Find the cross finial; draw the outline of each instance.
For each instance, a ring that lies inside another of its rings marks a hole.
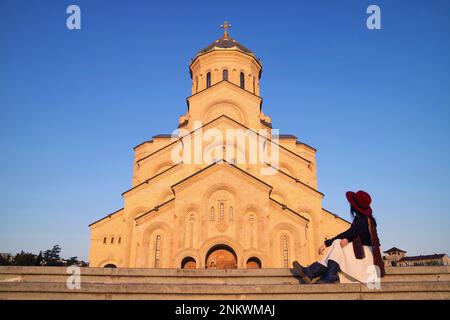
[[[221,25],[220,26],[223,30],[224,28],[224,37],[228,37],[228,28],[229,30],[232,26],[230,22],[229,24],[228,21],[223,21],[225,22]]]

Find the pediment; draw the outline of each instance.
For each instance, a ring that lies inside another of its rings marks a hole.
[[[224,160],[220,160],[202,169],[178,182],[171,187],[176,196],[180,193],[189,188],[205,188],[219,184],[228,185],[232,188],[239,190],[245,187],[255,189],[255,191],[265,192],[268,196],[272,190],[272,186],[232,164],[230,164]]]

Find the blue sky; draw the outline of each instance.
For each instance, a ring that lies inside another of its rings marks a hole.
[[[159,133],[170,133],[177,125],[178,116],[186,111],[185,98],[190,95],[189,60],[199,50],[221,36],[220,24],[227,19],[233,23],[231,35],[256,53],[263,63],[261,93],[264,99],[263,109],[281,133],[295,134],[299,139],[317,148],[319,190],[325,194],[323,206],[349,219],[348,205],[344,196],[345,191],[363,189],[371,193],[383,249],[396,245],[411,254],[450,253],[450,213],[448,201],[450,194],[450,18],[450,2],[445,0],[425,1],[270,1],[105,1],[65,0],[39,1],[1,0],[0,5],[0,229],[0,252],[39,251],[60,243],[63,256],[76,256],[87,259],[89,246],[89,223],[122,207],[121,193],[131,187],[133,147]],[[382,30],[371,31],[366,28],[366,7],[371,4],[379,4],[382,16]],[[82,30],[70,31],[66,28],[66,7],[74,3],[81,7]]]

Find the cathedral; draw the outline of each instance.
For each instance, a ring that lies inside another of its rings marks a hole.
[[[134,147],[133,175],[131,188],[123,192],[123,207],[90,224],[90,250],[89,259],[91,267],[168,268],[224,269],[231,268],[290,268],[294,259],[306,265],[319,258],[317,250],[323,241],[347,229],[349,223],[321,206],[324,195],[318,190],[316,172],[316,149],[298,140],[295,135],[281,134],[273,128],[271,118],[263,112],[259,81],[262,74],[262,64],[254,53],[229,35],[230,24],[224,22],[224,35],[197,53],[189,66],[193,92],[187,99],[187,112],[179,117],[178,128],[171,134],[159,134]]]

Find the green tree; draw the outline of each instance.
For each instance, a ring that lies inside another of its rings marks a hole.
[[[87,267],[90,265],[88,263],[84,261],[80,261],[80,267]]]
[[[44,265],[51,266],[61,266],[65,264],[61,261],[60,253],[62,248],[58,245],[54,245],[52,248],[43,252],[43,259]]]
[[[43,263],[43,258],[42,251],[39,251],[39,253],[36,258],[36,264],[34,265],[38,266],[41,266]]]
[[[72,257],[70,257],[70,258],[66,260],[66,265],[69,266],[74,265],[78,265],[79,263],[79,261],[78,261],[76,256]]]
[[[12,258],[11,254],[0,254],[0,265],[3,266],[11,265],[12,261],[13,261],[13,256]]]
[[[36,262],[36,256],[35,254],[24,252],[23,249],[20,253],[16,254],[16,255],[13,260],[13,264],[19,266],[35,266]]]

